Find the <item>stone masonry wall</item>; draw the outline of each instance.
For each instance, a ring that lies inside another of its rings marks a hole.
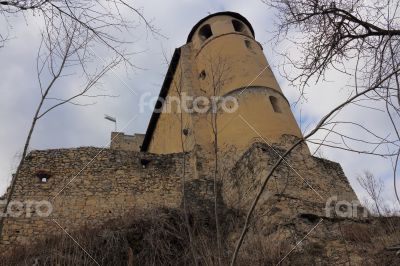
[[[125,135],[124,133],[120,132],[112,132],[111,135],[111,140],[110,147],[111,149],[115,149],[133,151],[140,151],[140,147],[142,143],[144,138],[144,134]]]
[[[13,204],[12,210],[16,213],[20,210],[23,214],[18,217],[5,217],[0,248],[4,252],[8,247],[20,244],[26,244],[48,235],[63,233],[63,228],[69,232],[89,226],[97,226],[112,218],[113,219],[129,214],[137,208],[144,208],[154,206],[179,207],[181,203],[181,172],[183,160],[182,154],[156,155],[120,150],[90,148],[62,149],[39,151],[33,151],[26,157],[20,176],[16,182],[15,191],[12,196],[12,202],[21,202],[25,205]],[[40,210],[26,206],[32,201],[39,202],[48,201],[52,203],[53,211],[49,217],[39,217],[39,213],[46,211],[46,207]],[[43,173],[50,175],[46,183],[42,182]],[[191,175],[189,167],[185,173]]]
[[[326,216],[326,211],[325,207],[328,201],[345,201],[350,203],[358,201],[357,197],[350,185],[340,165],[334,162],[312,156],[303,149],[307,148],[300,146],[293,151],[280,165],[270,179],[258,205],[258,213],[281,213],[273,223],[278,223],[281,218],[305,214],[310,214],[320,216]],[[223,194],[226,204],[230,207],[244,210],[248,209],[260,187],[262,182],[266,177],[280,155],[284,154],[285,150],[278,146],[269,146],[263,143],[255,143],[249,149],[237,162],[229,175],[231,178],[225,179]],[[271,221],[271,217],[267,216],[266,220]]]
[[[135,210],[154,207],[170,207],[174,208],[182,206],[182,175],[184,170],[186,202],[189,209],[197,208],[212,212],[214,207],[214,182],[215,158],[212,152],[197,147],[190,153],[160,155],[115,149],[86,148],[33,151],[26,157],[12,197],[11,211],[21,215],[5,218],[2,236],[0,240],[0,252],[6,252],[8,248],[31,243],[49,235],[71,232],[87,227],[100,226],[111,219],[117,219],[134,214]],[[332,196],[337,201],[345,200],[349,202],[358,200],[339,164],[311,156],[306,146],[300,146],[292,152],[278,168],[270,180],[256,210],[258,228],[267,234],[278,225],[300,217],[326,217],[325,208],[327,202]],[[220,154],[218,192],[217,201],[220,207],[246,212],[269,171],[281,154],[285,152],[286,144],[270,146],[256,141],[243,155],[233,151],[229,154]],[[47,210],[34,208],[47,202],[51,202],[52,212],[49,217],[40,217],[40,213]]]
[[[281,252],[280,258],[294,251],[291,256],[285,259],[285,265],[366,265],[361,260],[365,258],[366,251],[356,245],[346,242],[343,237],[343,226],[359,226],[365,224],[365,209],[358,204],[353,205],[353,209],[349,211],[350,204],[358,202],[357,196],[352,189],[340,165],[334,162],[311,156],[307,151],[307,147],[301,146],[294,150],[276,170],[269,181],[252,216],[246,239],[259,240],[260,244],[259,249],[268,252],[275,250]],[[285,151],[285,145],[276,145],[270,146],[264,143],[254,143],[239,159],[224,181],[223,188],[224,201],[229,207],[238,209],[245,215],[268,174],[279,158]],[[239,237],[239,232],[232,232],[230,238],[235,239],[234,244]],[[245,240],[243,250],[247,249],[252,250],[252,246],[248,247]],[[297,260],[303,263],[291,263]]]

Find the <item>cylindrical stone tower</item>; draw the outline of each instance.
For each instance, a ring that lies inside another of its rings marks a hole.
[[[186,44],[176,49],[160,92],[160,97],[164,103],[156,105],[156,109],[167,104],[184,95],[190,96],[192,106],[197,106],[202,110],[190,109],[194,112],[187,112],[183,109],[181,114],[173,108],[171,112],[160,113],[155,111],[152,116],[142,145],[141,150],[160,154],[190,151],[196,146],[206,151],[212,151],[215,141],[215,132],[217,132],[218,149],[223,152],[236,151],[237,156],[249,148],[252,143],[257,142],[277,143],[282,141],[281,137],[286,134],[301,137],[301,132],[290,109],[289,103],[283,94],[268,64],[261,45],[255,40],[254,32],[250,23],[242,15],[232,12],[220,12],[208,16],[197,23],[190,32]],[[211,107],[213,96],[219,107],[216,117],[212,111],[200,112],[206,110],[200,107]],[[202,99],[211,99],[207,104]]]
[[[221,149],[233,146],[240,150],[245,149],[252,143],[258,141],[265,141],[270,143],[279,142],[282,135],[287,134],[301,137],[301,133],[292,113],[288,102],[281,90],[268,64],[261,45],[255,40],[254,32],[250,23],[241,15],[231,12],[222,12],[208,16],[197,23],[190,33],[187,41],[191,46],[194,77],[198,80],[194,82],[193,91],[194,96],[204,95],[210,98],[214,95],[226,98],[230,96],[236,98],[237,104],[227,99],[224,111],[220,110],[217,115],[218,127],[218,141]],[[205,115],[198,115],[195,125],[196,137],[196,144],[205,145],[210,142],[210,118]]]

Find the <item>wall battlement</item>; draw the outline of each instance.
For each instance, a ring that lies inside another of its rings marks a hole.
[[[140,151],[142,143],[144,138],[144,134],[125,135],[124,133],[120,132],[113,132],[111,133],[111,137],[110,148],[113,149],[123,150],[134,151]]]

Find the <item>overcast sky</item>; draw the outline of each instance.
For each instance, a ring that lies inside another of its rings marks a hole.
[[[146,34],[140,27],[132,34],[137,41],[130,46],[131,52],[140,52],[133,57],[134,64],[142,69],[127,72],[122,68],[110,73],[105,79],[102,87],[107,93],[120,96],[113,98],[97,98],[97,105],[82,107],[67,105],[51,113],[38,124],[32,139],[31,149],[67,148],[71,147],[92,146],[100,147],[108,145],[111,131],[115,128],[111,122],[104,120],[103,115],[109,114],[118,118],[118,128],[128,134],[145,132],[151,113],[151,109],[144,113],[139,112],[138,102],[141,94],[149,92],[154,96],[158,95],[167,68],[163,54],[171,57],[174,49],[185,44],[188,33],[197,21],[211,13],[222,11],[235,11],[246,17],[254,27],[256,38],[264,47],[265,54],[286,96],[293,102],[298,96],[298,90],[289,86],[285,79],[280,76],[278,65],[282,63],[282,58],[272,50],[274,43],[270,41],[273,36],[274,18],[273,14],[260,0],[229,0],[203,1],[187,0],[165,1],[140,1],[134,2],[137,7],[141,7],[144,15],[156,25],[167,38],[157,38]],[[4,192],[11,179],[11,173],[15,170],[32,117],[40,96],[35,68],[35,61],[40,39],[40,18],[33,19],[29,15],[25,18],[20,17],[8,18],[12,27],[8,30],[11,38],[0,51],[0,148],[0,195]],[[329,82],[320,83],[307,89],[307,100],[296,106],[293,110],[302,130],[310,129],[322,116],[348,96],[348,91],[344,86],[350,78],[333,71],[328,74]],[[365,197],[356,181],[356,176],[366,169],[385,180],[385,189],[384,198],[389,202],[394,202],[393,181],[391,174],[391,164],[389,160],[366,155],[362,155],[331,149],[323,149],[323,157],[340,163],[359,197]],[[375,112],[368,113],[365,109],[349,108],[339,114],[344,118],[368,124],[384,135],[390,131],[388,120]],[[74,80],[63,79],[62,87],[78,86]],[[300,110],[302,118],[300,124]]]

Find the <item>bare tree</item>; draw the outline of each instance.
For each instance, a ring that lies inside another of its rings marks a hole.
[[[184,76],[186,73],[184,69],[180,63],[178,70],[173,79],[172,84],[174,91],[179,96],[180,102],[178,106],[175,106],[176,114],[174,111],[173,114],[178,116],[179,121],[180,141],[181,148],[182,152],[182,172],[181,181],[182,201],[185,225],[187,232],[189,240],[190,251],[193,258],[193,261],[196,266],[198,265],[197,252],[195,248],[194,241],[193,231],[190,224],[186,190],[187,174],[187,152],[186,148],[188,139],[187,136],[189,134],[188,130],[189,126],[187,121],[185,121],[185,114],[182,110],[186,110],[183,106],[183,94],[185,93],[184,88]],[[168,98],[167,97],[166,102],[167,105],[163,105],[162,110],[160,111],[171,112],[173,107],[171,106]],[[163,50],[163,56],[167,66],[171,64],[165,52]]]
[[[384,77],[375,84],[368,88],[355,94],[354,96],[350,97],[345,101],[341,103],[326,114],[309,133],[305,135],[299,139],[289,148],[282,154],[280,155],[278,159],[272,167],[262,182],[260,187],[247,213],[241,234],[236,244],[234,252],[230,264],[231,266],[235,265],[237,257],[246,235],[249,229],[250,223],[253,217],[253,214],[258,203],[267,185],[273,174],[289,154],[296,148],[318,132],[322,128],[328,124],[330,119],[338,112],[343,108],[355,101],[359,98],[368,93],[375,90],[394,75],[398,74],[400,72],[400,68],[396,72],[390,73]]]
[[[191,144],[188,143],[190,132],[189,130],[190,126],[188,118],[192,112],[199,112],[205,115],[211,129],[213,137],[212,152],[214,157],[212,170],[213,184],[213,207],[215,223],[217,248],[216,253],[218,265],[222,265],[222,241],[220,219],[219,215],[220,207],[219,198],[221,179],[219,160],[220,148],[218,142],[218,112],[221,112],[221,92],[224,85],[227,80],[228,67],[227,60],[219,56],[208,56],[206,59],[207,76],[209,76],[208,82],[206,87],[203,91],[208,101],[208,105],[204,106],[196,100],[191,103],[196,105],[189,109],[188,104],[184,94],[188,92],[184,82],[184,75],[191,75],[190,69],[185,69],[184,63],[178,64],[178,68],[171,85],[180,100],[177,106],[172,106],[173,100],[166,99],[163,111],[170,112],[179,119],[180,143],[183,154],[182,190],[183,196],[183,209],[187,226],[189,241],[191,244],[190,249],[192,253],[194,264],[198,264],[198,256],[204,252],[203,248],[209,250],[209,246],[203,247],[202,239],[200,239],[193,234],[188,218],[188,210],[185,187],[187,182],[186,175],[186,147]],[[164,58],[168,65],[169,63],[167,58],[164,52]]]
[[[0,2],[0,17],[8,23],[9,16],[21,16],[26,19],[31,15],[39,17],[41,28],[41,43],[37,58],[37,74],[40,91],[40,100],[33,117],[31,125],[25,142],[20,161],[11,182],[7,197],[4,213],[6,212],[24,159],[29,149],[30,142],[37,122],[53,110],[66,104],[82,106],[93,104],[81,99],[92,99],[96,97],[111,95],[93,94],[89,92],[98,85],[100,81],[108,72],[121,63],[127,66],[134,66],[130,59],[130,55],[123,46],[130,43],[125,36],[142,21],[147,29],[154,35],[162,36],[152,23],[143,16],[142,12],[127,1],[120,0],[102,1],[91,0],[87,1],[63,0],[34,0],[28,1],[6,0]],[[73,75],[80,77],[82,84],[78,89],[71,89],[69,95],[65,91],[60,95],[59,81]],[[110,56],[109,60],[101,59],[102,65],[93,63],[95,58],[99,58],[95,51],[96,47],[106,50]],[[8,28],[6,33],[0,32],[0,47],[4,46],[8,38],[11,24]],[[2,230],[3,220],[0,220],[0,235]],[[139,18],[135,23],[134,16]]]
[[[132,18],[137,17],[139,22],[143,22],[148,30],[153,34],[162,36],[156,28],[152,25],[152,21],[145,18],[141,10],[137,8],[128,0],[115,0],[103,1],[91,0],[87,1],[71,0],[4,0],[0,2],[0,15],[7,23],[10,16],[22,16],[26,17],[31,14],[40,17],[45,28],[50,32],[55,33],[62,28],[62,24],[69,24],[72,22],[76,22],[86,29],[95,42],[106,46],[114,52],[127,59],[126,54],[121,49],[121,45],[127,42],[122,33],[128,32],[137,26]],[[7,40],[8,33],[0,33],[0,48]]]
[[[399,42],[400,28],[397,18],[399,1],[390,1],[383,4],[378,1],[355,1],[297,0],[292,1],[278,0],[265,1],[266,4],[276,9],[279,18],[278,22],[277,41],[285,40],[293,43],[301,51],[299,60],[294,59],[290,53],[281,53],[287,61],[283,66],[283,72],[292,85],[299,87],[301,96],[304,97],[304,90],[312,82],[324,80],[326,72],[333,69],[354,77],[354,84],[350,85],[353,90],[348,98],[326,114],[309,133],[295,143],[281,156],[269,171],[251,205],[246,217],[242,232],[237,242],[230,264],[234,265],[250,224],[255,208],[273,173],[284,160],[297,146],[306,141],[310,143],[353,152],[377,155],[394,159],[393,176],[396,184],[396,170],[399,157],[400,137],[397,123],[400,119],[399,82],[400,68],[398,54],[400,47]],[[379,136],[372,130],[356,121],[338,121],[334,119],[340,111],[351,105],[359,105],[365,108],[375,109],[374,104],[381,101],[386,107],[386,113],[390,120],[396,137],[390,139],[386,136]],[[338,131],[334,126],[343,124],[350,124],[362,130],[377,140],[371,141],[350,136],[345,132]],[[318,139],[310,139],[317,133],[325,130],[329,134],[337,136],[342,142],[331,141],[326,138]],[[348,145],[352,141],[375,147],[372,149],[361,149]],[[385,151],[377,149],[381,146],[385,146]],[[395,185],[395,192],[400,204]],[[286,71],[289,66],[291,71]],[[355,62],[355,67],[351,67]]]
[[[368,195],[372,201],[375,209],[375,212],[377,212],[379,216],[382,216],[382,205],[381,207],[382,201],[381,194],[384,187],[383,181],[379,178],[375,178],[373,174],[369,171],[365,171],[364,174],[357,177],[357,180],[360,185],[365,191]]]
[[[296,0],[292,1],[280,0],[261,0],[277,12],[277,20],[276,40],[291,42],[299,52],[299,56],[285,50],[280,52],[285,61],[282,65],[283,74],[295,87],[299,88],[301,97],[305,97],[305,89],[309,85],[326,79],[326,75],[330,70],[338,71],[350,77],[353,81],[346,85],[351,96],[356,95],[361,91],[373,88],[347,105],[354,106],[373,112],[386,113],[388,125],[393,130],[386,135],[381,137],[371,125],[365,125],[358,121],[346,121],[336,118],[337,114],[330,118],[320,129],[320,133],[326,137],[307,139],[308,143],[331,148],[339,149],[347,151],[381,156],[392,159],[393,164],[393,172],[394,188],[397,199],[400,205],[400,199],[397,192],[396,175],[400,152],[400,86],[399,78],[400,58],[400,23],[398,19],[399,13],[400,1],[396,0],[383,1],[375,0],[370,1],[362,0],[351,1],[339,0]],[[365,137],[350,134],[348,129],[359,132]]]
[[[220,225],[219,208],[219,194],[218,196],[219,190],[218,186],[221,184],[220,168],[219,163],[219,157],[220,149],[218,141],[219,128],[218,127],[218,113],[221,111],[219,107],[221,99],[220,98],[222,89],[225,83],[228,79],[227,75],[228,71],[228,66],[226,58],[219,56],[209,58],[210,77],[211,93],[211,97],[210,120],[212,129],[213,137],[214,166],[213,180],[214,204],[214,212],[216,228],[217,245],[218,251],[218,265],[222,265],[222,241]]]
[[[288,73],[286,77],[294,83],[303,87],[309,84],[311,78],[323,78],[326,71],[333,68],[352,75],[357,71],[367,83],[379,79],[386,74],[396,71],[400,62],[396,56],[399,51],[400,24],[397,18],[399,5],[399,1],[370,1],[358,0],[354,1],[310,0],[306,1],[302,0],[287,1],[283,0],[263,0],[267,4],[275,8],[278,13],[278,36],[280,41],[285,38],[293,42],[301,52],[302,56],[296,60],[288,58],[291,66],[298,70],[294,75]],[[392,87],[382,84],[381,89],[389,91],[389,95],[395,96],[400,100],[397,87],[398,79],[397,75],[390,79]],[[359,64],[355,70],[345,66],[351,59],[356,59]],[[296,36],[298,32],[302,33]]]
[[[42,33],[42,42],[37,57],[37,75],[40,92],[39,102],[37,106],[31,122],[29,131],[26,138],[20,160],[15,173],[13,176],[3,212],[6,213],[10,201],[25,158],[26,157],[34,130],[38,122],[42,119],[50,112],[66,104],[85,106],[92,103],[82,102],[78,101],[83,98],[88,98],[90,99],[102,96],[109,96],[102,94],[94,94],[90,92],[98,85],[100,80],[111,70],[125,60],[121,57],[117,56],[92,70],[89,65],[93,60],[94,54],[88,51],[91,39],[88,29],[84,27],[79,23],[71,20],[71,24],[62,24],[56,33],[50,32],[49,29]],[[82,86],[69,92],[62,91],[60,81],[75,74],[73,73],[81,73]],[[2,231],[3,219],[1,220],[0,227],[0,234]]]

